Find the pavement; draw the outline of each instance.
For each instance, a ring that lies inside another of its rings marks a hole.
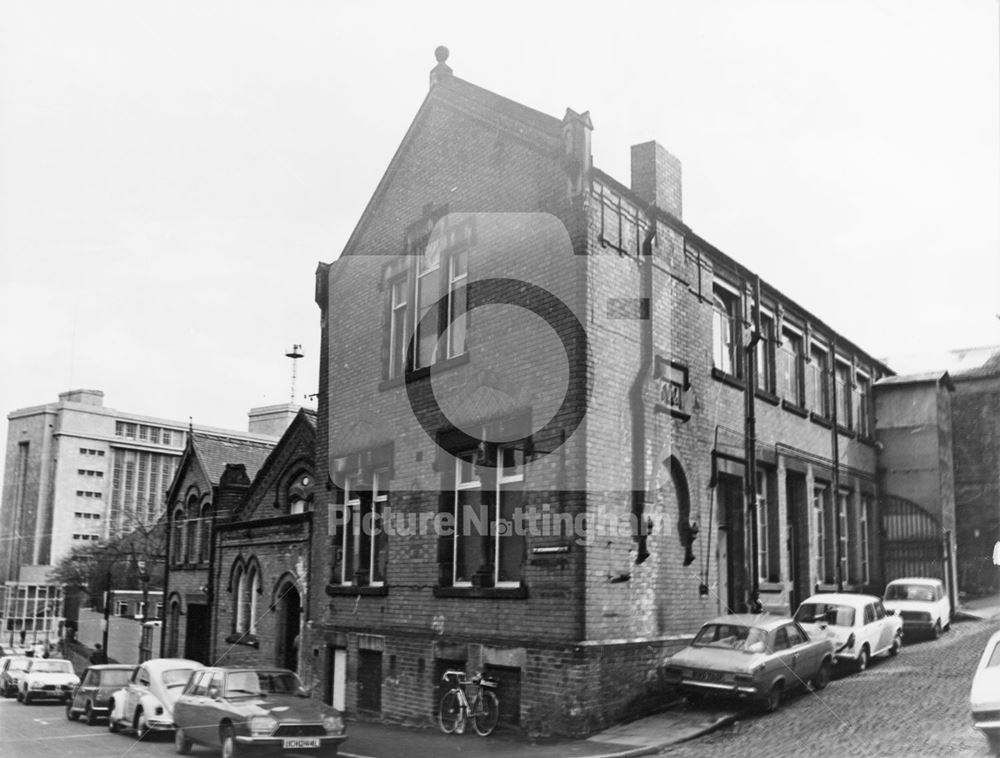
[[[671,746],[697,738],[738,720],[742,714],[741,709],[717,707],[711,710],[688,707],[682,698],[670,703],[659,713],[617,725],[584,739],[532,739],[521,733],[500,729],[488,738],[479,738],[471,728],[463,735],[446,735],[431,727],[423,728],[390,725],[377,722],[351,721],[348,728],[349,737],[339,753],[346,758],[445,758],[475,755],[487,758],[630,758],[658,753]],[[963,598],[955,612],[955,620],[988,620],[1000,618],[1000,595],[975,598]]]
[[[701,736],[738,718],[739,710],[705,710],[688,708],[682,700],[677,700],[657,714],[618,725],[584,739],[532,739],[520,733],[499,729],[487,738],[478,737],[471,728],[461,735],[446,735],[433,728],[417,728],[362,721],[348,722],[348,741],[342,745],[339,755],[348,758],[416,758],[422,756],[437,758],[474,755],[485,758],[627,758],[657,753],[669,746]]]

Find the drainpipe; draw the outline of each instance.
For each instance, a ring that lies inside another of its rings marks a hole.
[[[746,348],[746,373],[744,379],[745,417],[745,455],[744,478],[749,526],[750,540],[749,610],[755,613],[762,612],[759,596],[757,489],[756,471],[757,467],[756,444],[755,390],[756,380],[756,346],[760,339],[760,278],[756,275],[754,283],[754,300],[752,312],[752,332]]]
[[[170,566],[171,562],[171,544],[173,529],[173,508],[168,498],[167,507],[167,530],[165,548],[165,556],[163,590],[164,614],[161,620],[159,654],[160,659],[165,657],[166,638],[170,623],[168,619],[170,614],[169,595]]]
[[[842,592],[844,583],[843,568],[843,552],[841,528],[841,520],[839,482],[840,478],[839,463],[838,406],[836,370],[836,338],[832,337],[830,345],[830,361],[829,372],[832,401],[831,407],[832,435],[832,496],[835,518],[836,560],[836,578],[838,592]]]
[[[644,511],[646,492],[645,467],[646,417],[644,391],[648,384],[653,363],[652,283],[652,251],[656,230],[655,219],[643,242],[640,254],[640,365],[629,392],[629,401],[632,419],[632,478],[631,511],[636,530],[633,537],[637,544],[636,565],[641,564],[649,557]]]

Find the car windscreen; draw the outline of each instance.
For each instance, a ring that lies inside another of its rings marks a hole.
[[[886,588],[885,600],[905,600],[927,602],[933,602],[935,598],[934,589],[930,586],[919,584],[891,584]]]
[[[12,659],[8,666],[8,672],[25,671],[32,659],[24,658],[22,659]]]
[[[103,687],[116,686],[124,686],[128,684],[132,674],[132,670],[119,670],[113,669],[100,672],[98,680],[99,685]]]
[[[70,674],[74,673],[70,662],[63,660],[48,660],[44,659],[40,660],[36,659],[32,661],[31,670],[32,673],[65,673]]]
[[[995,667],[1000,665],[1000,641],[994,647],[984,667],[987,668]]]
[[[761,652],[766,648],[767,632],[761,629],[738,624],[714,623],[703,626],[691,644],[697,646],[740,650],[748,652]]]
[[[803,603],[796,612],[794,619],[800,623],[826,623],[832,625],[849,627],[854,626],[855,610],[849,606],[825,603]]]
[[[185,686],[191,673],[195,669],[190,668],[184,669],[174,669],[164,670],[161,675],[161,679],[164,686],[168,688]]]

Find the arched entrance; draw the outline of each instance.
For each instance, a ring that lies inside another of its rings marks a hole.
[[[302,606],[300,594],[292,580],[286,580],[279,587],[275,604],[276,616],[276,633],[275,662],[277,666],[297,672],[299,640],[301,628],[301,614]]]

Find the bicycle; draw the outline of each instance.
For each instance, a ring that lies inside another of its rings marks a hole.
[[[444,673],[442,681],[451,684],[451,689],[443,695],[440,703],[439,718],[440,727],[445,734],[463,733],[468,714],[472,716],[473,725],[477,734],[486,737],[494,731],[499,719],[499,699],[493,690],[498,686],[496,681],[478,673],[470,680],[465,679],[465,671],[449,670]],[[471,704],[465,690],[470,686],[476,688]]]

